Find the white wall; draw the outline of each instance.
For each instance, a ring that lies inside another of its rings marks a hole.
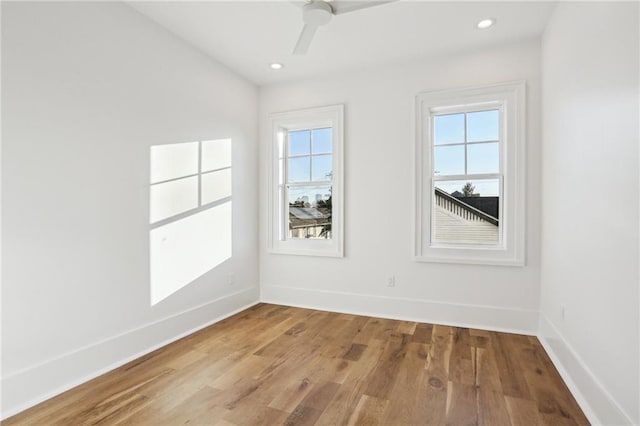
[[[559,4],[545,32],[543,43],[543,110],[544,114],[541,300],[541,333],[558,366],[572,384],[574,392],[602,424],[640,423],[639,366],[640,353],[639,349],[638,200],[638,101],[638,3],[575,3],[567,2]]]
[[[476,327],[516,330],[533,334],[537,329],[539,296],[540,64],[540,46],[538,41],[529,41],[495,49],[463,53],[415,63],[349,73],[308,81],[262,87],[260,93],[261,252],[260,257],[261,298],[267,301],[400,318],[410,318],[439,323],[470,324]],[[527,192],[527,266],[523,268],[420,263],[413,261],[414,203],[414,98],[420,91],[483,85],[525,79],[528,91]],[[339,103],[345,103],[345,259],[269,254],[266,249],[270,132],[268,118],[269,113]],[[396,274],[396,288],[387,288],[387,276]]]
[[[375,315],[537,333],[539,301],[542,296],[541,330],[545,344],[582,403],[606,424],[640,422],[639,402],[638,258],[638,5],[560,4],[545,35],[541,81],[539,41],[525,41],[493,49],[455,54],[425,61],[266,87],[258,90],[123,4],[112,3],[2,3],[2,418],[142,352],[257,301],[260,279],[262,300]],[[528,87],[527,193],[527,266],[523,268],[413,262],[414,98],[419,91],[490,84],[525,79]],[[156,144],[230,137],[234,140],[234,242],[232,259],[152,308],[149,304],[148,239],[149,147]],[[345,259],[268,254],[266,248],[269,133],[268,113],[339,103],[345,103]],[[544,82],[545,140],[541,143],[541,86]],[[540,191],[541,144],[543,148],[544,199]],[[389,275],[396,275],[395,288],[385,286]],[[256,123],[260,123],[259,173]],[[259,243],[257,207],[258,188],[260,192]],[[233,286],[227,283],[229,273],[235,274]]]
[[[187,45],[125,5],[118,3],[2,3],[2,197],[2,265],[2,361],[3,417],[154,346],[255,302],[258,298],[257,283],[257,88]],[[233,141],[233,258],[153,307],[149,303],[149,146],[157,144],[232,137]],[[226,283],[229,273],[236,274],[233,286]]]

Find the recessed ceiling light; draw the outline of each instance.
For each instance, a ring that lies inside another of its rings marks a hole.
[[[494,25],[496,21],[494,18],[489,18],[481,20],[477,24],[477,28],[482,29],[487,29]]]
[[[283,68],[283,64],[279,63],[271,63],[270,66],[271,69],[278,70]]]

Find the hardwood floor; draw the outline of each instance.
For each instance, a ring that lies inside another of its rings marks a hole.
[[[6,420],[3,425],[276,425],[550,425],[585,425],[589,424],[540,344],[535,337],[334,313],[265,304],[260,304],[143,357]]]

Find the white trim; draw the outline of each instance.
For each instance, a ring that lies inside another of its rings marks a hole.
[[[526,85],[524,81],[518,81],[487,86],[419,93],[415,99],[415,192],[415,223],[414,260],[429,262],[521,266],[525,266],[525,164],[526,136],[525,121],[526,117],[525,104]],[[476,110],[479,104],[485,107],[496,102],[503,106],[505,119],[502,125],[502,133],[506,134],[501,149],[501,174],[505,177],[502,182],[501,213],[501,245],[489,247],[432,246],[430,236],[431,229],[430,222],[432,197],[425,196],[424,190],[432,186],[432,156],[430,152],[429,121],[424,119],[434,111],[438,113],[452,111],[457,112],[465,105],[470,105],[462,109]]]
[[[344,257],[344,170],[343,151],[344,129],[344,105],[336,105],[270,114],[270,132],[269,139],[271,146],[269,170],[268,217],[267,253],[275,254],[288,254],[333,257]],[[289,130],[298,130],[308,128],[328,127],[333,127],[333,141],[332,154],[333,160],[332,193],[332,224],[331,239],[302,240],[298,239],[283,240],[279,234],[281,217],[279,211],[280,207],[278,201],[280,189],[279,172],[278,133],[284,129]]]
[[[319,310],[392,319],[537,336],[554,365],[590,422],[595,425],[633,425],[633,422],[579,356],[545,315],[534,310],[467,304],[332,291],[315,290],[273,285],[262,285],[258,287],[247,288],[81,348],[24,369],[12,373],[1,379],[4,396],[31,390],[31,396],[20,401],[5,401],[0,419],[5,419],[68,390],[182,338],[262,302]],[[39,385],[42,389],[43,380],[55,378],[60,370],[68,374],[70,368],[85,364],[87,359],[94,365],[93,369],[48,389],[33,390]],[[159,333],[173,333],[176,328],[184,329],[185,325],[190,328],[167,337],[160,337],[161,341],[138,350],[132,355],[120,356],[122,343],[137,343],[139,347],[146,345],[148,340],[156,338]],[[211,321],[211,311],[217,303],[228,303],[232,300],[237,307],[230,312],[220,313]],[[117,360],[98,360],[96,356],[113,353]],[[258,301],[255,293],[259,291]]]
[[[629,415],[623,410],[564,337],[548,318],[541,311],[538,337],[559,373],[579,405],[589,420],[593,425],[619,426],[635,424]]]
[[[472,256],[458,256],[460,257],[452,256],[445,257],[431,256],[414,256],[414,260],[418,262],[429,262],[434,263],[455,264],[481,265],[492,266],[522,267],[523,263],[519,260],[504,260],[478,256],[470,257]],[[461,248],[459,249],[468,251],[473,250],[483,251],[492,250],[498,250],[491,246],[486,247],[488,248],[477,247],[471,248]],[[442,247],[445,249],[451,249],[451,247]]]
[[[518,309],[427,300],[333,291],[316,290],[274,285],[261,285],[261,302],[271,303],[319,310],[418,322],[513,333],[535,336],[538,322],[538,312],[534,310]]]
[[[1,419],[3,420],[55,396],[184,337],[233,315],[259,303],[259,287],[252,287],[241,290],[108,338],[85,346],[29,367],[8,374],[2,377],[1,384],[3,395]]]

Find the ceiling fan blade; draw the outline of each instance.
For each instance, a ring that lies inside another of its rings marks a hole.
[[[329,3],[331,6],[334,15],[337,15],[354,11],[367,8],[381,5],[394,2],[395,0],[337,0]]]
[[[294,49],[293,53],[297,55],[304,54],[306,53],[310,45],[318,26],[306,25],[305,24]]]

